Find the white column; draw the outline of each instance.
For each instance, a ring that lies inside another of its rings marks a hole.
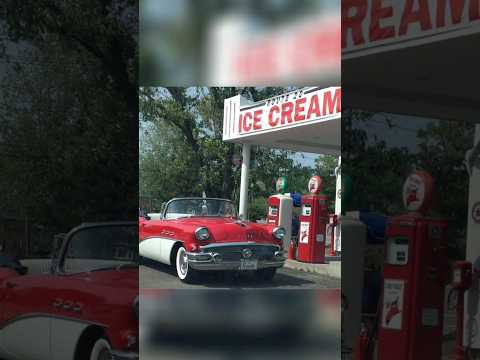
[[[341,207],[341,196],[339,196],[341,193],[341,188],[342,184],[341,179],[341,156],[338,156],[338,165],[335,170],[336,178],[335,201],[335,213],[339,218],[342,210]],[[341,231],[340,224],[336,227],[334,239],[335,243],[335,251],[341,252],[342,247],[341,240]]]
[[[239,213],[239,215],[242,219],[247,220],[248,191],[249,179],[249,168],[251,148],[251,144],[243,144],[242,153],[241,179],[240,188]]]
[[[480,201],[480,170],[472,165],[469,183],[469,195],[467,232],[466,255],[466,259],[472,262],[477,268],[480,264],[480,223],[474,215],[474,207],[477,208]],[[467,293],[465,299],[464,337],[464,345],[469,346],[475,349],[480,349],[480,335],[471,324],[480,323],[480,314],[478,310],[480,306],[480,281],[478,276],[474,276],[472,287]],[[480,125],[476,125],[475,132],[475,137],[474,144],[480,147]]]
[[[341,213],[341,199],[339,196],[341,188],[341,156],[339,156],[338,159],[338,165],[335,170],[336,178],[335,202],[335,214],[340,215]]]

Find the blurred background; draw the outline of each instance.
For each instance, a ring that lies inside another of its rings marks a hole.
[[[307,85],[328,86],[340,84],[340,2],[324,0],[205,0],[201,1],[187,0],[140,0],[140,85],[184,86],[199,85],[207,86],[236,85]]]
[[[143,289],[140,294],[140,355],[143,360],[150,360],[162,358],[183,360],[192,358],[213,360],[228,359],[315,359],[340,359],[340,338],[341,310],[340,290],[267,290],[263,291],[225,290],[173,290]]]

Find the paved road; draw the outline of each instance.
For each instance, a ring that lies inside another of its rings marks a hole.
[[[148,260],[144,260],[143,264],[140,268],[140,288],[186,289],[199,288],[256,288],[295,289],[341,288],[341,280],[326,276],[283,268],[278,270],[272,282],[261,282],[255,279],[251,274],[245,273],[240,274],[236,273],[226,274],[212,272],[203,275],[200,282],[194,285],[182,283],[177,277],[175,271],[172,267]]]

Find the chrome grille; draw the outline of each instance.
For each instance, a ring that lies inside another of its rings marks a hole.
[[[242,250],[246,248],[251,249],[252,253],[252,259],[267,260],[272,259],[275,253],[278,249],[278,247],[274,245],[246,244],[221,244],[217,245],[215,244],[211,244],[200,249],[206,252],[212,252],[221,254],[224,261],[237,261],[242,258]]]

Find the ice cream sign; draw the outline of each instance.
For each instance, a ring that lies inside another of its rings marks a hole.
[[[322,89],[317,87],[310,87],[297,90],[287,93],[262,101],[254,103],[241,103],[240,97],[231,98],[226,100],[224,108],[225,112],[224,125],[224,139],[234,138],[257,133],[298,126],[303,124],[329,120],[334,118],[338,118],[341,114],[341,87],[331,87]]]

